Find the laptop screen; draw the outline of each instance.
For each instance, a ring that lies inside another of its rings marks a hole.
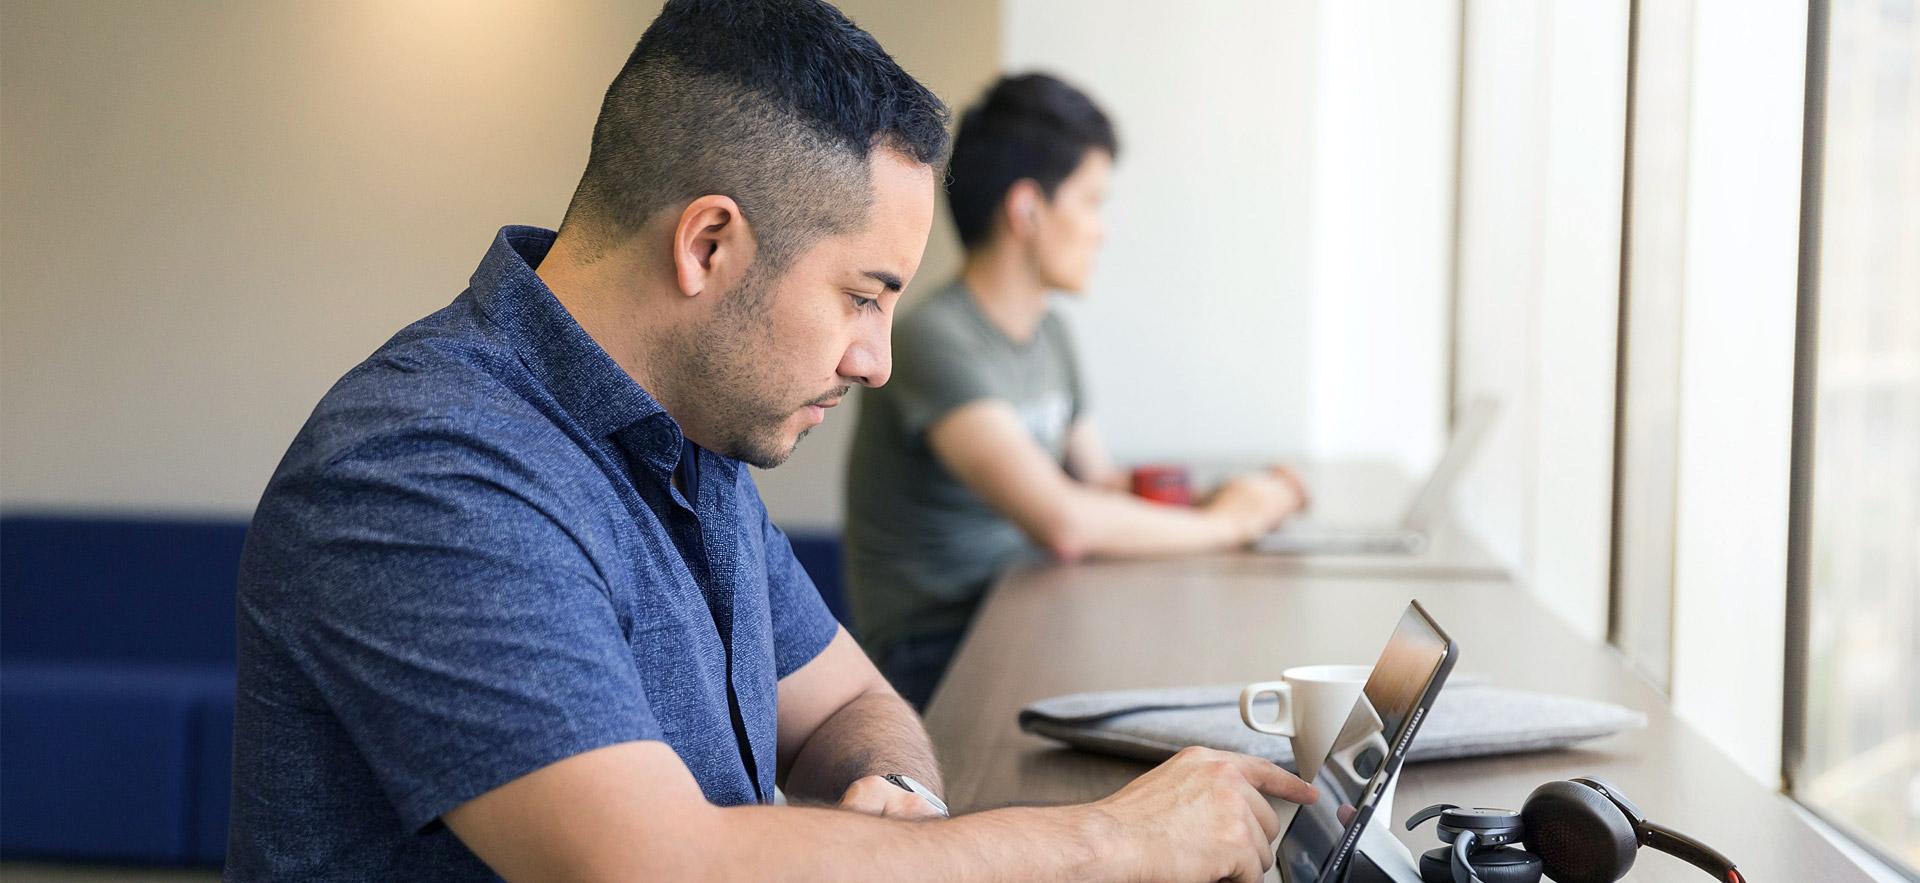
[[[1400,525],[1403,529],[1416,532],[1426,532],[1434,527],[1447,508],[1452,489],[1471,463],[1481,443],[1492,427],[1499,412],[1499,403],[1495,399],[1483,397],[1472,401],[1460,412],[1446,450],[1408,506]]]

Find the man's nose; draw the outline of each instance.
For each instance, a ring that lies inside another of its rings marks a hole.
[[[890,328],[877,334],[856,339],[843,356],[840,373],[843,377],[868,387],[879,387],[886,383],[891,373]]]

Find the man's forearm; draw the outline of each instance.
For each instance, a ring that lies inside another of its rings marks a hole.
[[[807,806],[718,807],[708,802],[692,774],[664,742],[626,742],[586,752],[517,778],[446,813],[446,826],[495,871],[515,883],[555,881],[708,880],[862,880],[935,879],[947,881],[1055,880],[1116,881],[1255,880],[1273,858],[1270,845],[1282,828],[1268,797],[1311,803],[1318,798],[1313,789],[1266,760],[1192,747],[1096,802],[1074,806],[1010,808],[939,820],[918,820]]]
[[[1230,549],[1245,543],[1248,538],[1244,528],[1223,517],[1204,509],[1167,506],[1150,502],[1123,493],[1081,487],[1070,504],[1076,508],[1073,518],[1081,535],[1081,553],[1109,557],[1154,556]]]
[[[890,691],[868,691],[845,706],[814,731],[797,755],[785,780],[785,792],[794,797],[826,802],[836,802],[851,783],[866,776],[893,774],[909,775],[937,793],[944,793],[940,771],[922,721],[904,701]]]
[[[724,879],[886,881],[917,878],[950,881],[1097,881],[1126,879],[1130,861],[1123,853],[1133,846],[1108,830],[1112,824],[1098,809],[1083,805],[1045,808],[1012,808],[974,814],[948,821],[902,821],[820,808],[796,807],[744,807],[721,810],[727,843],[737,844],[723,872],[709,865],[685,879]]]
[[[1034,881],[1118,881],[1144,878],[1138,869],[1144,864],[1132,843],[1115,829],[1112,819],[1091,805],[1046,808],[1010,808],[939,821],[903,821],[816,807],[745,806],[723,809],[703,806],[678,819],[672,836],[642,833],[601,859],[564,864],[540,863],[501,871],[512,883],[542,883],[580,880],[609,883],[658,879],[682,881],[890,881],[919,879],[966,883],[1006,883]]]

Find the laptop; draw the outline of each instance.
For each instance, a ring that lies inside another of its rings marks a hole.
[[[1498,400],[1482,397],[1471,402],[1462,413],[1444,454],[1407,506],[1398,525],[1339,525],[1319,523],[1311,519],[1291,519],[1256,542],[1253,549],[1261,553],[1300,555],[1412,555],[1424,551],[1430,534],[1447,514],[1449,497],[1498,415]]]

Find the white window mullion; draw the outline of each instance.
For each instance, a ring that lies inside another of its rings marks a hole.
[[[1678,436],[1672,687],[1675,709],[1758,780],[1779,784],[1785,632],[1785,584],[1807,8],[1805,2],[1700,1],[1695,18]]]

